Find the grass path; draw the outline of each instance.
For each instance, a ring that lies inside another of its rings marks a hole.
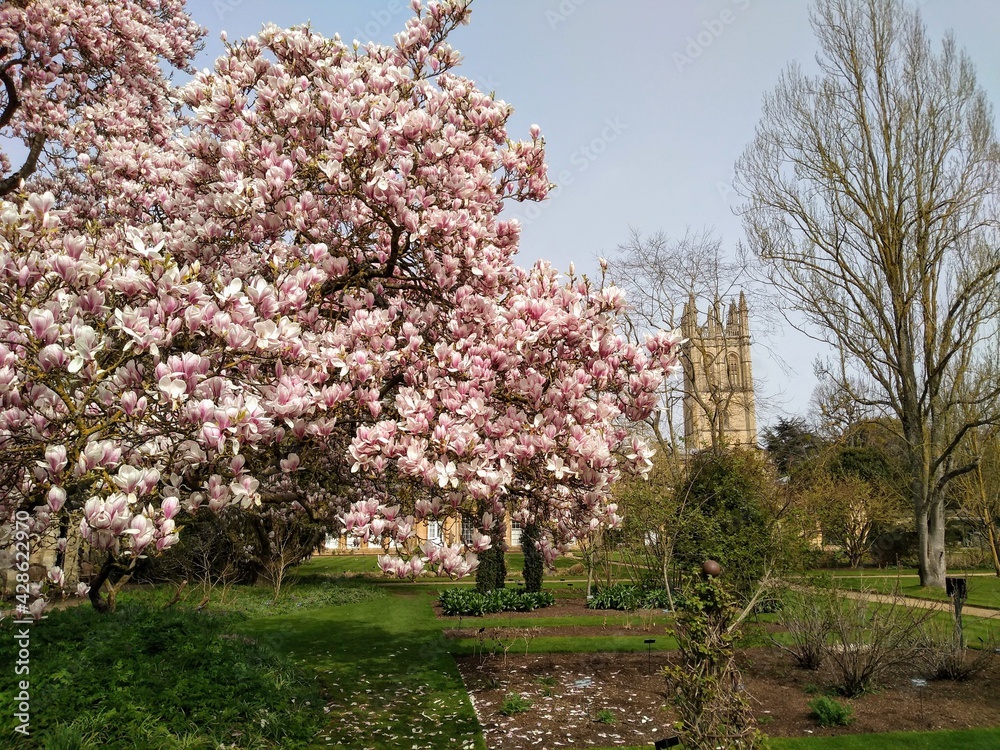
[[[317,678],[329,696],[327,731],[318,737],[314,747],[334,747],[349,750],[446,750],[450,748],[486,750],[479,726],[458,671],[430,606],[437,593],[410,588],[388,587],[390,595],[379,600],[247,621],[239,629],[306,664],[318,673]]]

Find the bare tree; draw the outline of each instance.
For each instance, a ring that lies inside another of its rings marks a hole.
[[[737,185],[746,202],[741,209],[750,247],[765,264],[771,281],[806,319],[803,326],[840,350],[842,366],[834,374],[854,400],[892,417],[907,450],[909,485],[918,540],[921,585],[943,587],[946,569],[944,500],[949,482],[975,468],[975,457],[965,462],[958,451],[972,428],[997,419],[995,408],[1000,382],[994,380],[980,388],[969,388],[969,376],[997,342],[994,317],[1000,312],[1000,255],[994,197],[998,180],[998,150],[990,107],[969,59],[949,34],[935,52],[918,13],[899,0],[818,0],[810,15],[820,46],[818,75],[809,76],[792,63],[765,101],[755,137],[736,165]],[[866,383],[863,393],[852,389],[856,382]]]
[[[626,291],[632,309],[629,319],[634,336],[641,337],[645,332],[662,328],[701,329],[698,306],[705,314],[704,335],[692,336],[682,356],[686,373],[665,386],[661,408],[651,417],[650,426],[664,453],[677,457],[684,452],[684,433],[692,432],[691,420],[703,426],[709,448],[720,449],[727,431],[725,418],[740,401],[748,401],[747,408],[754,408],[747,362],[734,369],[718,353],[738,349],[750,326],[736,326],[740,319],[748,320],[749,310],[742,292],[751,290],[749,307],[753,308],[755,324],[773,313],[752,291],[749,266],[753,261],[744,256],[729,257],[723,252],[721,239],[710,230],[687,230],[681,238],[671,238],[661,231],[648,235],[631,228],[629,237],[609,262],[610,280]],[[722,300],[731,300],[727,319]],[[691,444],[687,449],[705,447]],[[688,414],[682,413],[686,402]]]
[[[974,470],[957,479],[957,493],[960,506],[986,543],[996,575],[1000,577],[1000,435],[995,427],[991,426],[970,431],[966,449],[971,458],[978,457]]]
[[[814,372],[819,382],[814,389],[810,399],[809,418],[820,437],[827,440],[836,441],[850,432],[856,425],[873,419],[878,416],[871,407],[859,402],[854,395],[863,389],[860,383],[853,383],[846,388],[837,375],[831,375],[831,368],[827,363],[818,360],[814,365]],[[832,371],[839,374],[841,369]]]

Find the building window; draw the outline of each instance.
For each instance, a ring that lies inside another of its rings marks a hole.
[[[476,528],[474,517],[467,515],[462,515],[461,537],[461,541],[467,545],[472,545],[473,534]]]
[[[361,540],[359,537],[349,534],[347,537],[347,549],[359,549],[361,546]]]
[[[324,543],[324,547],[329,550],[338,549],[340,545],[340,541],[339,537],[333,535],[327,534]]]
[[[734,353],[730,353],[727,357],[727,371],[729,386],[734,389],[742,387],[742,382],[740,370],[740,361],[738,355]]]
[[[511,525],[511,541],[510,543],[512,547],[517,547],[521,545],[521,540],[522,528],[520,523],[512,520]]]
[[[428,541],[437,546],[442,546],[443,543],[441,523],[436,520],[427,520],[427,537]]]

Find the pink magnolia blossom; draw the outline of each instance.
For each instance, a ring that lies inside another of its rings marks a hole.
[[[32,601],[28,608],[28,609],[35,622],[41,621],[42,617],[47,605],[46,601],[43,598],[39,597]]]

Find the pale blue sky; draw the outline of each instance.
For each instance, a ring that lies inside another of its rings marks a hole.
[[[808,67],[816,49],[803,0],[474,0],[472,23],[454,33],[453,44],[466,58],[460,72],[515,106],[511,136],[526,137],[529,125],[538,122],[546,139],[550,178],[561,187],[545,205],[516,212],[524,221],[520,263],[525,266],[542,257],[564,270],[572,260],[580,271],[594,271],[598,255],[611,255],[633,226],[645,233],[661,230],[679,237],[687,227],[713,227],[730,250],[742,239],[741,223],[732,210],[739,202],[730,187],[734,163],[753,134],[763,94],[773,87],[786,64],[796,58]],[[211,33],[198,65],[206,68],[222,48],[217,36],[224,28],[232,39],[253,34],[268,20],[286,27],[309,20],[321,34],[387,42],[411,14],[405,0],[188,0],[191,13]],[[979,77],[994,103],[1000,102],[1000,4],[994,0],[911,0],[921,11],[935,40],[949,27],[976,64]],[[804,414],[814,383],[811,364],[821,347],[790,328],[772,336],[772,345],[791,370],[783,371],[764,348],[754,349],[754,370],[765,405],[757,411],[759,427],[773,423],[777,414]]]

